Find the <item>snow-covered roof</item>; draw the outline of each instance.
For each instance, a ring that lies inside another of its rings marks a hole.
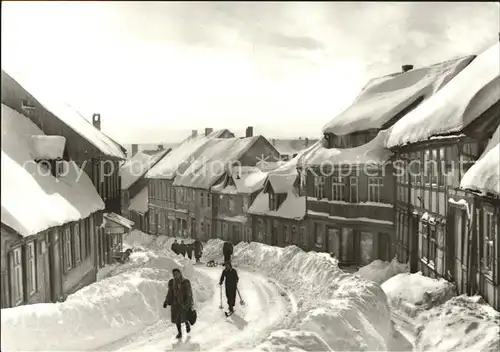
[[[474,56],[467,56],[426,67],[412,70],[395,75],[389,75],[369,82],[353,104],[323,127],[323,132],[338,135],[345,135],[356,132],[371,129],[379,129],[392,118],[416,101],[421,97],[427,100],[473,60]]]
[[[425,140],[432,136],[451,133],[459,132],[482,114],[500,99],[500,46],[498,42],[481,54],[430,99],[424,102],[416,109],[410,112],[394,125],[389,135],[386,143],[387,147],[391,148]]]
[[[324,147],[322,141],[315,144],[313,148],[304,153],[299,162],[301,166],[313,166],[322,165],[326,166],[341,165],[380,165],[386,162],[391,157],[392,153],[390,150],[384,147],[386,136],[388,130],[380,131],[379,132],[376,137],[366,144],[353,148],[347,148],[343,149],[333,148],[329,149]]]
[[[38,82],[32,77],[20,72],[8,72],[7,74],[26,90],[30,94],[48,111],[80,135],[87,140],[105,155],[122,159],[127,158],[120,145],[101,131],[96,128],[67,103],[61,101],[48,90],[44,82]]]
[[[267,176],[267,172],[262,170],[258,167],[248,166],[236,166],[232,168],[231,173],[224,178],[221,182],[211,187],[211,190],[214,191],[226,194],[236,194],[240,193],[245,194],[250,194],[262,189]],[[229,178],[232,180],[233,184],[229,183],[228,184]]]
[[[130,202],[129,209],[130,211],[134,211],[139,213],[144,214],[148,211],[148,187],[144,187],[136,196],[132,198]]]
[[[210,188],[216,181],[222,177],[233,162],[237,162],[240,158],[261,136],[256,136],[245,138],[214,138],[210,140],[203,147],[202,153],[190,164],[188,168],[181,172],[179,172],[174,181],[174,186],[180,186],[205,189]]]
[[[478,160],[464,175],[461,181],[460,187],[463,189],[473,190],[485,195],[492,194],[500,197],[500,126],[498,126],[496,131],[491,139],[482,155]]]
[[[180,145],[175,148],[166,156],[146,173],[146,178],[157,179],[171,179],[175,177],[178,172],[182,172],[189,167],[190,163],[195,160],[197,152],[202,150],[202,147],[211,140],[218,137],[223,134],[227,130],[220,130],[211,133],[207,136],[203,135],[191,136],[185,139]]]
[[[53,177],[44,166],[34,162],[35,151],[32,150],[32,136],[43,136],[43,132],[29,119],[3,104],[1,109],[2,132],[1,181],[1,221],[23,236],[30,236],[50,228],[85,218],[96,211],[104,209],[104,204],[87,174],[80,169],[76,163],[71,161],[66,164],[66,175],[62,175],[58,178]]]
[[[294,184],[298,176],[297,167],[298,160],[305,151],[304,149],[297,157],[282,165],[277,169],[269,172],[265,185],[270,184],[275,193],[286,193],[286,198],[277,210],[269,210],[269,194],[263,191],[259,193],[254,201],[249,208],[248,213],[256,215],[264,215],[292,219],[303,219],[306,213],[306,198],[298,195],[295,189]]]
[[[121,178],[121,189],[124,190],[128,189],[131,186],[143,176],[158,162],[170,151],[170,149],[158,151],[153,154],[145,153],[141,151],[139,152],[130,159],[129,159],[121,166],[119,171]]]
[[[111,213],[104,213],[103,215],[104,219],[111,221],[117,224],[127,228],[130,229],[134,226],[134,222],[120,215],[113,212],[109,212]]]
[[[31,138],[31,145],[32,155],[35,160],[54,160],[62,158],[63,156],[66,143],[66,138],[62,136],[57,136],[53,135],[49,136],[45,135],[32,135]]]

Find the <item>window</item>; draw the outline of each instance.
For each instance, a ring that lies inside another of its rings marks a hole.
[[[247,211],[249,207],[248,205],[248,201],[249,201],[247,196],[243,196],[242,207],[242,211],[245,212]]]
[[[212,198],[210,193],[207,193],[207,202],[206,206],[209,207],[211,207],[212,203]]]
[[[350,202],[355,203],[359,202],[358,195],[358,177],[350,177]]]
[[[235,201],[233,196],[229,196],[229,209],[230,211],[234,211],[235,209]]]
[[[438,183],[438,151],[437,149],[433,149],[432,151],[431,158],[431,183],[433,187],[436,187]]]
[[[277,195],[272,192],[270,192],[269,195],[269,210],[274,211],[276,211],[278,208],[278,199]]]
[[[300,229],[301,243],[303,246],[307,245],[307,238],[306,229],[305,227],[301,227]],[[322,242],[322,237],[321,239],[321,244]]]
[[[204,237],[205,233],[205,225],[203,220],[200,221],[201,237]],[[192,225],[196,226],[195,224]]]
[[[484,236],[483,243],[483,268],[492,275],[496,266],[497,257],[495,254],[495,247],[497,244],[498,238],[496,218],[494,216],[493,212],[489,211],[488,209],[484,209],[484,219],[483,232]]]
[[[419,222],[420,232],[420,241],[419,245],[421,254],[420,257],[423,259],[427,260],[428,256],[428,227],[427,223]]]
[[[74,253],[75,262],[78,263],[81,261],[81,245],[80,230],[79,223],[75,224],[73,230]]]
[[[323,199],[324,197],[324,187],[325,177],[323,176],[315,176],[315,182],[314,186],[315,198],[319,200]]]
[[[64,228],[63,240],[64,246],[64,267],[66,271],[68,271],[72,268],[73,264],[72,250],[71,239],[71,230],[69,226],[68,226]]]
[[[344,194],[343,189],[344,191],[344,181],[343,177],[333,177],[332,180],[332,199],[338,201],[343,201],[344,199]]]
[[[285,225],[283,226],[284,232],[284,237],[285,243],[290,243],[290,232],[289,225]]]
[[[90,257],[93,251],[92,248],[91,244],[92,242],[92,237],[94,233],[93,231],[92,224],[92,220],[90,216],[89,218],[85,219],[86,226],[85,224],[86,232],[86,238],[85,236],[87,252],[87,257]]]
[[[431,225],[429,228],[428,242],[429,244],[428,259],[430,264],[436,265],[437,259],[437,232],[435,226]]]
[[[11,251],[10,258],[10,270],[11,292],[12,296],[11,301],[12,306],[16,306],[23,302],[24,298],[23,281],[22,258],[21,248],[17,248]]]
[[[37,283],[36,260],[36,249],[35,242],[33,241],[28,243],[26,247],[26,260],[27,268],[26,266],[27,280],[27,286],[28,292],[27,290],[29,296],[33,295],[37,290]]]
[[[368,201],[373,202],[380,202],[381,200],[381,190],[383,186],[383,178],[381,177],[368,177]]]
[[[292,226],[292,243],[296,244],[299,243],[298,238],[297,228],[296,226]]]
[[[223,223],[223,239],[226,240],[228,239],[228,225],[227,223]]]
[[[338,229],[333,228],[329,228],[327,229],[328,235],[328,252],[332,255],[338,260],[340,260],[341,250],[340,234],[340,230]],[[316,226],[318,226],[317,223]]]
[[[445,148],[441,147],[439,150],[438,172],[438,187],[443,188],[445,187],[445,179],[446,165],[446,161]]]
[[[203,208],[204,205],[204,192],[200,192],[200,203]]]
[[[207,238],[212,238],[211,228],[211,224],[212,223],[208,222],[206,224],[206,235],[209,237]]]
[[[87,250],[88,252],[87,242],[86,237],[87,239],[86,225],[86,221],[85,219],[80,221],[80,227],[81,247],[81,253],[82,259],[88,258],[87,257]]]

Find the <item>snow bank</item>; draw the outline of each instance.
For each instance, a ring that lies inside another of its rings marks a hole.
[[[360,268],[355,274],[360,276],[364,278],[381,284],[396,275],[409,272],[408,265],[399,263],[395,257],[391,262],[384,261],[380,260],[376,260],[371,263],[370,264]]]
[[[338,268],[337,261],[325,253],[305,252],[295,246],[280,248],[252,242],[254,243],[240,243],[234,247],[233,263],[237,266],[243,266],[264,272],[269,277],[275,280],[289,292],[293,294],[297,302],[298,310],[296,319],[287,329],[278,331],[271,335],[258,349],[272,351],[293,349],[298,351],[337,350],[387,350],[392,342],[392,329],[390,312],[386,297],[380,286],[361,277],[347,274]],[[221,257],[223,240],[209,240],[204,249],[204,257],[216,260]]]
[[[213,286],[209,278],[195,272],[191,264],[179,257],[161,256],[151,252],[134,252],[131,257],[131,262],[125,265],[116,266],[107,278],[86,287],[69,296],[64,303],[49,303],[30,305],[7,309],[2,309],[1,320],[1,347],[3,351],[28,350],[75,350],[76,346],[80,350],[88,350],[101,348],[112,342],[138,332],[162,319],[170,320],[170,310],[162,308],[172,268],[180,267],[184,275],[191,280],[195,302],[197,306],[205,301],[213,295]]]
[[[434,308],[429,311],[424,313],[417,317],[417,338],[415,342],[418,351],[462,351],[466,350],[473,351],[491,352],[500,350],[500,313],[484,302],[481,297],[477,296],[473,297],[459,296],[449,300],[442,305]]]
[[[425,310],[444,303],[456,295],[456,286],[443,279],[436,280],[429,277],[423,276],[421,272],[413,274],[407,273],[399,274],[391,278],[381,285],[388,298],[392,308],[413,317]]]

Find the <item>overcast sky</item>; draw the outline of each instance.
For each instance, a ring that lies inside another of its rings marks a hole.
[[[322,126],[350,104],[370,77],[399,71],[402,64],[425,65],[484,50],[499,38],[499,6],[495,3],[301,3],[285,2],[275,3],[211,2],[201,3],[121,2],[43,3],[2,2],[2,63],[10,70],[19,70],[46,82],[48,88],[90,118],[93,112],[101,112],[103,130],[122,143],[179,140],[184,138],[186,131],[207,127],[232,129],[241,134],[248,125],[255,126],[255,132],[270,137],[299,136],[320,136]]]

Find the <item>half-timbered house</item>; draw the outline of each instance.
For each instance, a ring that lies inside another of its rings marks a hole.
[[[126,161],[120,168],[122,206],[122,215],[131,220],[135,223],[134,227],[144,232],[148,232],[148,182],[144,175],[165,156],[172,150],[170,149],[161,149],[154,151],[140,151]]]
[[[191,238],[211,238],[211,233],[206,233],[207,229],[215,231],[216,237],[221,237],[224,230],[224,225],[229,226],[227,222],[217,221],[214,228],[213,220],[218,214],[221,204],[221,197],[216,198],[212,196],[210,189],[223,178],[227,171],[234,166],[255,166],[262,160],[277,159],[279,155],[276,149],[262,136],[253,136],[253,131],[250,126],[246,132],[246,136],[242,138],[212,138],[202,147],[187,169],[177,175],[173,183],[176,194],[182,199],[181,195],[190,195],[191,201],[176,202],[176,209],[187,216],[186,224]],[[181,223],[184,218],[178,218]]]
[[[206,228],[205,234],[212,234],[212,239],[218,234],[222,240],[230,240],[235,244],[241,241],[249,242],[252,241],[252,223],[247,213],[249,207],[253,202],[258,194],[262,189],[267,176],[266,172],[257,167],[235,166],[229,170],[222,178],[220,182],[213,186],[211,190],[214,205],[213,218],[217,231],[211,233],[210,229]]]
[[[194,220],[194,213],[189,214],[188,206],[197,196],[200,204],[208,205],[212,203],[205,191],[201,192],[196,196],[193,189],[187,190],[173,187],[174,180],[178,174],[183,174],[191,164],[203,151],[204,146],[211,140],[215,138],[233,138],[234,134],[226,129],[215,131],[211,128],[206,128],[204,135],[198,135],[196,130],[192,130],[192,135],[183,141],[179,146],[174,149],[145,174],[148,181],[149,233],[154,234],[186,237],[197,230]]]
[[[305,178],[307,201],[307,212],[312,232],[316,238],[324,238],[325,249],[339,259],[342,265],[365,265],[376,259],[390,260],[395,252],[393,246],[395,239],[393,206],[395,186],[395,174],[389,159],[391,152],[384,147],[385,131],[401,118],[416,108],[447,83],[471,61],[473,57],[465,57],[430,66],[416,69],[411,65],[404,65],[401,72],[373,79],[367,84],[352,105],[326,125],[323,130],[324,138],[317,146],[303,156],[299,165]]]
[[[498,275],[488,269],[491,262],[483,259],[489,256],[482,245],[478,245],[479,238],[489,238],[491,228],[497,228],[494,208],[487,205],[491,201],[460,189],[460,182],[468,170],[481,155],[499,123],[499,75],[500,48],[498,43],[478,56],[442,89],[416,109],[408,114],[393,126],[386,143],[396,154],[394,165],[398,169],[396,205],[396,217],[399,261],[409,262],[411,271],[421,271],[430,277],[442,277],[456,283],[459,293],[474,294],[480,292],[494,304],[498,303]]]
[[[63,301],[66,296],[95,281],[97,270],[95,225],[99,224],[105,205],[88,177],[75,161],[67,158],[68,141],[67,137],[56,135],[47,135],[27,117],[2,103],[2,164],[1,181],[2,203],[1,248],[1,307],[4,308],[33,303]]]
[[[281,246],[296,245],[306,250],[314,247],[309,238],[308,233],[308,227],[305,219],[306,213],[306,197],[300,193],[300,183],[297,170],[297,162],[301,154],[275,169],[268,172],[262,191],[258,194],[252,203],[248,211],[252,219],[252,240],[270,245]]]
[[[7,73],[2,69],[2,103],[27,117],[47,135],[58,135],[66,137],[66,144],[63,159],[74,161],[90,178],[105,204],[104,213],[121,213],[121,204],[119,168],[119,163],[126,158],[125,149],[112,139],[101,131],[101,114],[93,114],[92,123],[88,121],[69,105],[63,102],[39,80],[30,75],[16,71]],[[112,258],[111,251],[112,245],[101,226],[102,222],[102,217],[94,224],[97,235],[97,245],[103,248],[107,258]],[[99,256],[95,259],[102,267],[104,264],[103,257]]]

